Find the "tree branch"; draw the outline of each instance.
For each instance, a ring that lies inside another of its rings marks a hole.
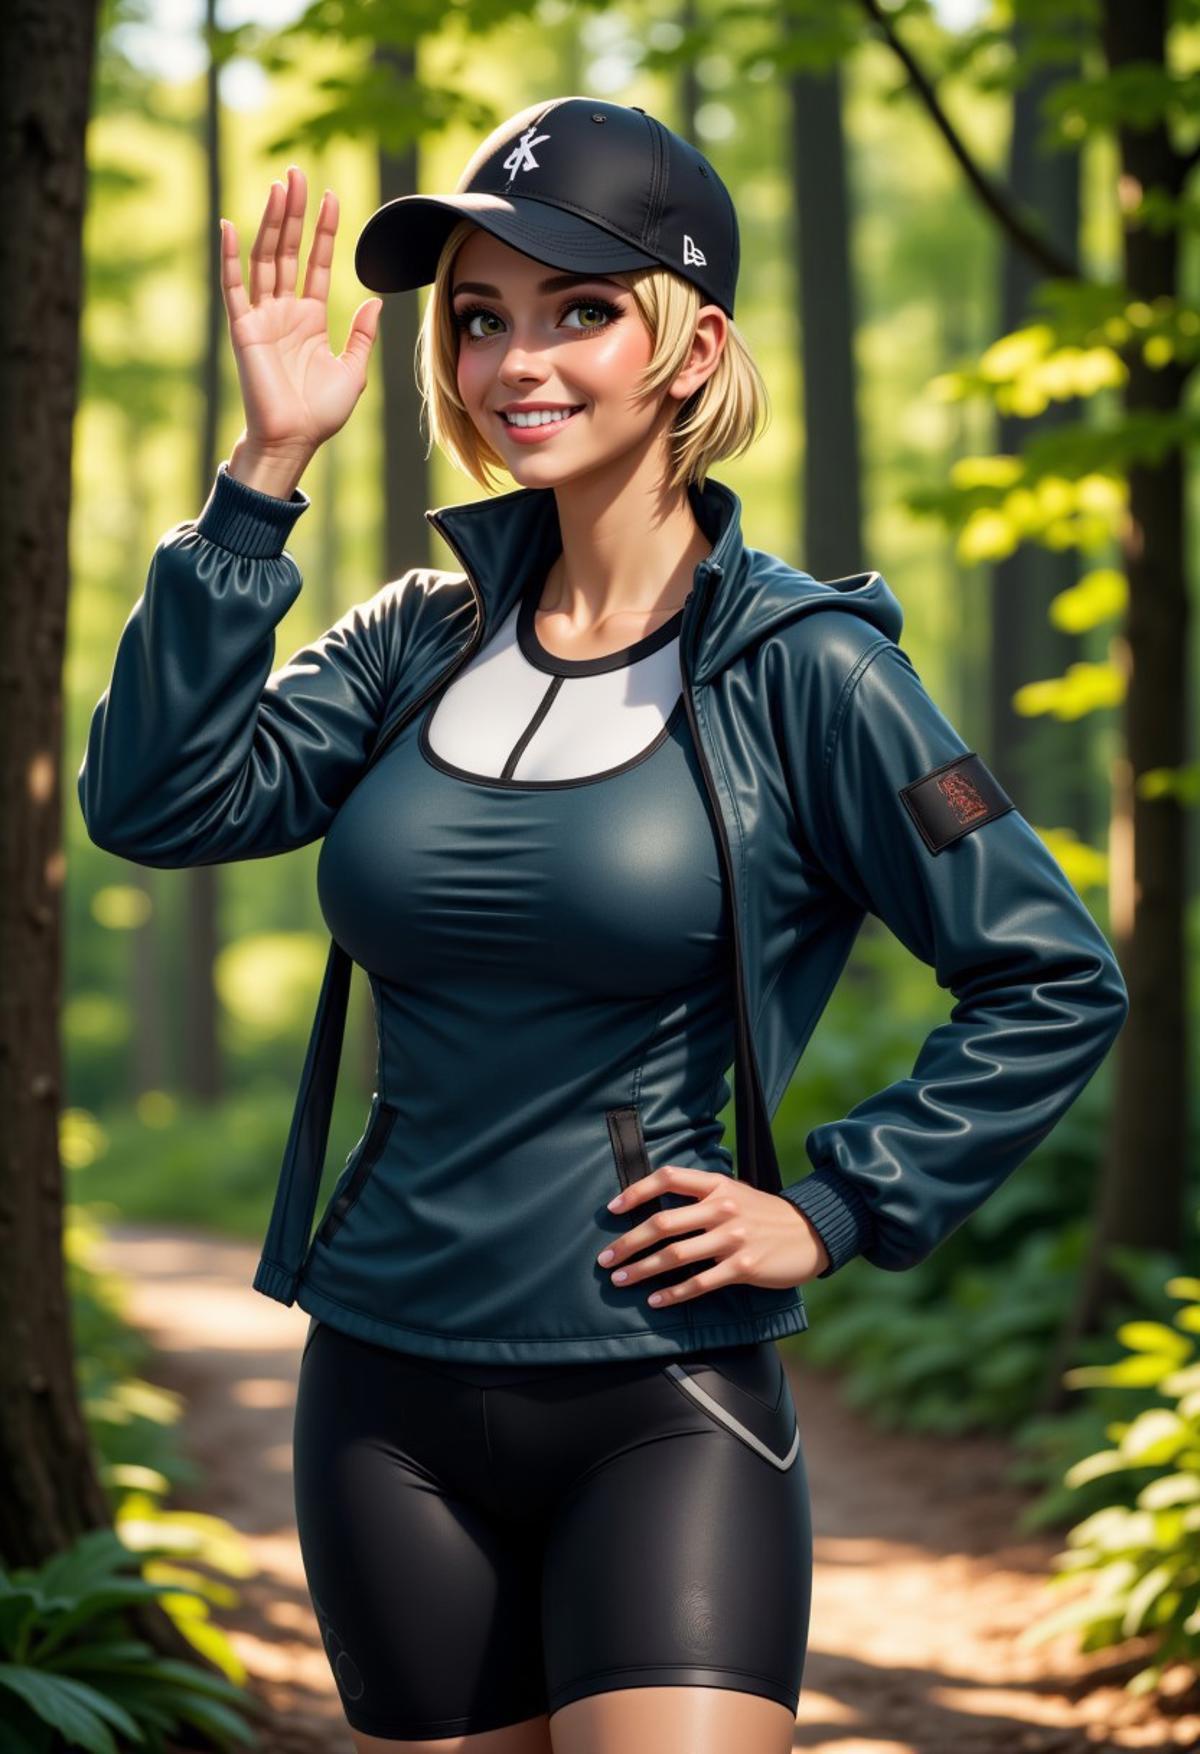
[[[878,0],[859,0],[866,14],[879,28],[887,42],[904,67],[915,90],[982,203],[1005,230],[1014,244],[1048,275],[1075,280],[1084,279],[1079,264],[1073,255],[1061,252],[1037,230],[1030,226],[1008,192],[987,176],[973,158],[943,109],[935,89],[916,60],[900,39]]]

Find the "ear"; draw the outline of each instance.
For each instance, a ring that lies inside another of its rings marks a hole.
[[[698,313],[688,360],[676,375],[669,388],[669,393],[684,402],[699,390],[717,367],[727,338],[728,320],[724,312],[717,304],[702,305]]]

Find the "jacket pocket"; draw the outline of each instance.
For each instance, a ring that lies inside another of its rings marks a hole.
[[[648,1158],[640,1112],[636,1104],[605,1110],[618,1184],[624,1189],[652,1173],[654,1167]],[[656,1287],[666,1288],[691,1278],[705,1263],[684,1263],[656,1274],[650,1279],[625,1287],[613,1285],[613,1291],[644,1298]],[[640,1224],[649,1214],[695,1203],[691,1196],[673,1194],[645,1200],[621,1215],[630,1227]],[[684,1304],[684,1311],[690,1311],[690,1304]],[[669,1309],[658,1313],[673,1314]],[[669,1198],[673,1205],[663,1203]],[[680,1232],[681,1238],[689,1233]]]
[[[783,1364],[773,1342],[765,1341],[742,1347],[667,1362],[661,1369],[693,1406],[779,1470],[791,1468],[801,1450],[798,1419]]]
[[[650,1173],[652,1168],[648,1160],[639,1108],[633,1105],[606,1110],[606,1117],[619,1185],[623,1189]],[[652,1209],[661,1209],[661,1200],[652,1203]]]
[[[371,1173],[387,1142],[398,1112],[394,1105],[380,1099],[364,1135],[352,1170],[344,1184],[335,1196],[317,1232],[314,1242],[330,1243],[362,1192]]]

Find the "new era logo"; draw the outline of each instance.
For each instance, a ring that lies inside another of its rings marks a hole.
[[[685,233],[683,259],[684,265],[707,265],[707,258],[690,235]]]

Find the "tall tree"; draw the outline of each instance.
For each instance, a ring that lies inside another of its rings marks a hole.
[[[821,580],[846,575],[863,566],[861,463],[854,349],[858,318],[850,249],[851,223],[846,168],[841,66],[834,56],[788,66],[786,76],[789,105],[788,178],[792,188],[804,407],[803,495],[804,521],[802,552],[804,568]],[[784,14],[785,56],[788,15]]]
[[[25,433],[27,442],[9,447],[0,549],[0,586],[8,638],[0,708],[6,805],[0,837],[0,961],[5,971],[0,1008],[0,1096],[5,1120],[0,1147],[0,1230],[5,1265],[0,1284],[0,1460],[0,1565],[36,1566],[86,1531],[112,1522],[76,1387],[63,1247],[63,1175],[57,1134],[61,1096],[60,1023],[62,915],[62,688],[68,597],[73,432],[78,396],[87,142],[98,28],[96,0],[44,0],[37,6],[6,8],[0,18],[3,170],[9,209],[0,247],[3,346],[0,391],[8,431]],[[157,1604],[137,1607],[131,1615],[139,1631],[164,1654],[202,1660]]]
[[[939,91],[879,0],[858,1],[893,52],[984,207],[1052,284],[1042,290],[1042,332],[985,376],[987,394],[1045,393],[1045,377],[1055,375],[1083,396],[1115,388],[1117,413],[1102,423],[1080,419],[1028,441],[1018,462],[944,502],[951,516],[967,517],[985,507],[1024,521],[1049,542],[1094,543],[1097,491],[1106,478],[1125,489],[1127,504],[1110,522],[1124,565],[1129,611],[1117,647],[1125,750],[1116,767],[1112,833],[1111,926],[1130,990],[1131,1012],[1115,1048],[1115,1097],[1089,1251],[1076,1302],[1047,1375],[1046,1406],[1059,1408],[1068,1396],[1061,1377],[1081,1335],[1095,1329],[1124,1290],[1112,1253],[1115,1246],[1178,1252],[1188,1231],[1185,1195],[1189,1137],[1185,813],[1198,773],[1187,765],[1189,614],[1185,536],[1184,453],[1198,426],[1186,397],[1197,354],[1196,311],[1180,278],[1180,230],[1189,220],[1185,185],[1200,161],[1200,147],[1175,142],[1176,130],[1195,131],[1196,81],[1172,66],[1169,38],[1173,26],[1195,26],[1196,0],[1095,0],[1095,30],[1080,78],[1065,81],[1054,99],[1061,143],[1078,148],[1099,133],[1116,141],[1120,271],[1108,282],[1086,277],[1069,242],[1052,236],[978,162],[940,100]],[[1073,0],[1015,0],[1038,61],[1075,55]],[[994,51],[995,29],[989,18],[958,47],[958,65]],[[1064,679],[1063,695],[1088,689],[1086,675]],[[1111,697],[1111,678],[1092,677],[1098,701]],[[1012,77],[1028,78],[1029,64],[1018,60]]]
[[[219,219],[222,213],[220,76],[224,42],[217,28],[216,0],[205,0],[204,34],[208,50],[203,118],[205,189],[203,224],[206,288],[204,345],[201,360],[201,430],[197,452],[196,506],[202,506],[208,495],[217,460],[223,358],[228,345],[220,273]],[[199,1102],[211,1104],[223,1094],[224,1083],[218,1033],[218,1006],[214,974],[219,938],[220,870],[214,865],[190,867],[183,875],[186,919],[184,995],[182,1013],[185,1046],[181,1082]]]
[[[1015,710],[1014,696],[1030,678],[1060,674],[1074,655],[1072,638],[1050,620],[1051,599],[1077,581],[1078,559],[1072,551],[1024,541],[991,568],[991,642],[989,676],[989,761],[1010,793],[1039,821],[1068,826],[1088,842],[1105,826],[1094,821],[1088,758],[1089,721],[1086,717],[1050,728]],[[1067,76],[1079,77],[1076,65],[1036,64],[1013,93],[1007,183],[1017,201],[1039,217],[1046,235],[1066,240],[1073,253],[1078,249],[1080,224],[1080,160],[1076,153],[1044,150],[1043,143],[1048,104]],[[1035,320],[1033,300],[1041,275],[1038,266],[1003,231],[1000,236],[999,328],[1006,335]],[[997,446],[1002,455],[1017,452],[1023,435],[1078,420],[1081,410],[1076,398],[1052,402],[1032,420],[1003,410],[998,415]],[[1019,58],[1028,34],[1018,20],[1012,33]]]
[[[108,1516],[75,1389],[62,1246],[63,1179],[59,1152],[62,841],[61,757],[62,683],[68,594],[73,422],[77,403],[87,136],[97,24],[95,0],[47,0],[42,6],[5,9],[2,20],[3,156],[8,210],[0,244],[3,351],[0,384],[8,431],[25,437],[8,448],[0,562],[5,627],[2,749],[6,806],[0,831],[0,958],[5,972],[0,1003],[0,1096],[5,1120],[0,1147],[0,1223],[5,1269],[0,1275],[0,1469],[0,1555],[7,1564],[36,1563]]]

